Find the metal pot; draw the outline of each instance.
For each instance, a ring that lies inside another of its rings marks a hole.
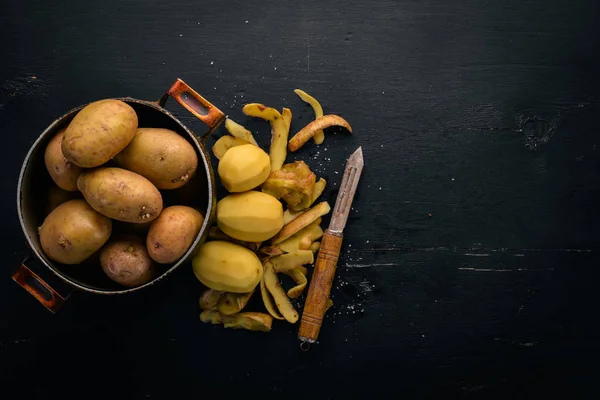
[[[204,222],[191,247],[179,261],[171,265],[163,265],[159,273],[151,282],[135,288],[123,288],[106,277],[100,267],[97,257],[92,257],[83,263],[88,265],[64,265],[53,261],[44,254],[40,244],[38,229],[47,214],[48,190],[53,183],[45,167],[44,154],[46,146],[55,133],[70,122],[73,118],[85,105],[80,106],[68,112],[53,122],[34,143],[26,156],[19,176],[17,198],[18,215],[22,229],[32,253],[41,263],[62,281],[76,289],[102,295],[111,295],[124,294],[144,289],[162,280],[191,258],[196,248],[207,239],[208,229],[214,221],[216,204],[215,182],[214,173],[205,144],[209,134],[217,128],[224,119],[226,115],[178,78],[171,87],[160,100],[154,102],[128,98],[118,98],[133,107],[137,113],[140,127],[168,128],[178,133],[192,144],[198,155],[198,167],[195,177],[182,188],[162,192],[165,205],[182,204],[200,208],[206,211]],[[26,259],[11,277],[30,293],[50,311],[55,312],[63,305],[65,299],[38,275],[26,266]],[[198,137],[168,111],[163,108],[169,97],[173,98],[208,126],[208,132]]]

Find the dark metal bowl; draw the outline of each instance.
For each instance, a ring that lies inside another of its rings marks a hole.
[[[47,144],[60,129],[66,126],[85,105],[75,108],[54,121],[39,137],[26,155],[18,180],[17,205],[19,218],[24,234],[33,254],[46,267],[63,281],[77,289],[98,294],[122,294],[140,290],[161,281],[177,268],[190,259],[198,245],[205,241],[215,217],[216,200],[214,172],[202,138],[198,138],[194,133],[163,107],[169,96],[175,99],[205,123],[210,128],[204,139],[225,119],[223,113],[178,79],[164,97],[157,102],[144,101],[131,98],[117,98],[133,107],[137,114],[140,127],[166,128],[175,131],[187,140],[195,149],[198,156],[198,167],[194,178],[181,188],[172,190],[161,190],[165,207],[172,205],[187,205],[205,211],[205,219],[199,233],[190,248],[180,260],[170,265],[159,265],[159,272],[153,280],[143,285],[133,288],[125,288],[112,281],[103,273],[96,255],[78,265],[65,265],[53,261],[45,255],[40,244],[38,229],[48,212],[48,192],[53,182],[46,169],[44,162],[44,154]],[[52,311],[56,311],[65,300],[37,275],[23,264],[12,277]],[[113,232],[118,233],[119,224],[115,222]]]

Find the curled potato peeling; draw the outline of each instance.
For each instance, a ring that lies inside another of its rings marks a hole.
[[[248,293],[227,293],[222,297],[221,297],[217,307],[218,311],[223,315],[231,315],[235,314],[239,312],[246,306],[254,292],[254,290]]]
[[[283,108],[282,112],[282,116],[285,122],[288,133],[289,134],[290,127],[291,125],[292,113],[290,109],[288,108]]]
[[[246,141],[257,146],[258,145],[253,136],[251,132],[241,125],[232,120],[228,118],[225,121],[225,127],[228,132],[234,137],[245,140]]]
[[[290,139],[288,146],[288,151],[294,152],[301,148],[317,131],[333,126],[340,126],[346,128],[352,134],[352,129],[348,122],[341,117],[333,114],[329,114],[314,120],[303,128]]]
[[[290,209],[286,209],[288,210],[284,211],[284,225],[287,224],[305,212],[306,210],[295,211]]]
[[[288,290],[287,294],[290,298],[295,299],[299,297],[302,293],[307,285],[307,281],[306,274],[299,268],[304,268],[304,272],[307,270],[303,267],[299,267],[283,272],[292,278],[297,285]]]
[[[276,109],[257,103],[249,103],[244,106],[242,110],[246,115],[266,120],[270,122],[272,133],[271,145],[269,154],[271,161],[271,170],[274,171],[280,169],[284,164],[287,153],[288,127],[286,127],[286,123],[281,114]]]
[[[270,259],[274,269],[277,272],[286,272],[306,264],[310,264],[314,263],[314,253],[310,250],[296,250],[296,251],[274,257]]]
[[[333,305],[333,303],[332,299],[328,299],[326,305],[326,309],[325,311],[329,310]]]
[[[313,97],[307,93],[300,89],[295,89],[294,91],[303,101],[307,103],[312,107],[315,114],[315,118],[319,118],[323,116],[323,110],[321,104]],[[318,145],[322,144],[324,140],[324,133],[321,128],[320,130],[316,131],[313,137],[314,142]]]
[[[202,310],[216,310],[219,303],[221,299],[225,294],[225,292],[219,291],[213,289],[209,289],[204,291],[201,295],[199,299],[199,305]]]
[[[273,320],[272,316],[267,314],[254,312],[244,312],[233,315],[222,315],[221,317],[225,328],[242,329],[253,331],[257,331],[270,332]]]
[[[282,228],[276,236],[271,239],[271,244],[279,244],[312,223],[319,218],[329,213],[331,209],[327,201],[319,203],[309,210]]]
[[[226,135],[217,140],[217,141],[212,148],[213,153],[218,160],[221,160],[225,154],[230,148],[247,144],[251,143],[241,138]]]
[[[298,312],[296,311],[281,285],[271,262],[267,261],[264,265],[264,275],[265,285],[273,297],[276,305],[280,312],[287,321],[291,323],[296,323],[299,317]]]
[[[320,248],[320,242],[313,242],[310,247],[311,251],[313,251],[315,254]]]
[[[313,191],[316,181],[316,176],[303,161],[295,161],[295,162],[283,165],[281,169],[276,171],[272,171],[267,179],[262,186],[262,191],[269,194],[278,199],[283,199],[291,210],[298,211],[308,208],[312,202],[313,196]]]
[[[312,198],[311,202],[309,206],[313,204],[321,195],[324,191],[326,186],[326,180],[322,178],[320,178],[315,184],[313,188]]]
[[[273,298],[267,288],[265,282],[264,277],[264,273],[261,280],[260,285],[262,301],[270,315],[279,320],[283,320],[285,319],[277,309],[275,306]]]
[[[213,324],[219,324],[223,323],[223,321],[222,317],[218,311],[214,310],[204,310],[200,315],[200,320],[203,322],[209,322]]]
[[[260,247],[260,252],[271,257],[300,250],[307,250],[311,249],[312,242],[322,237],[324,232],[320,225],[322,219],[320,217],[311,224],[284,241],[278,244]]]

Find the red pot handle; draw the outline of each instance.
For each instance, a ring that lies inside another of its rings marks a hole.
[[[203,137],[207,136],[217,128],[226,117],[224,113],[216,107],[194,90],[182,80],[178,78],[158,102],[161,107],[163,107],[170,96],[204,123],[210,129]]]
[[[27,267],[24,263],[28,260],[26,258],[12,275],[12,279],[18,284],[26,290],[51,312],[56,313],[63,305],[66,299],[57,292],[41,278]]]

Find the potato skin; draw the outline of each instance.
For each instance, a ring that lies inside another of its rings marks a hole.
[[[77,191],[77,179],[82,170],[80,167],[67,160],[63,155],[61,146],[65,131],[65,129],[61,129],[51,140],[48,144],[45,150],[44,160],[47,169],[52,179],[59,188],[68,191]]]
[[[112,223],[110,219],[96,211],[85,201],[81,199],[74,199],[61,204],[48,215],[39,229],[40,241],[45,254],[52,260],[65,264],[80,264],[103,246],[109,238],[112,230]]]
[[[129,236],[118,239],[109,241],[102,249],[100,253],[100,265],[107,276],[112,280],[125,287],[134,287],[142,285],[150,281],[155,277],[156,271],[155,266],[148,254],[144,241],[137,237]]]
[[[111,167],[105,167],[83,172],[78,179],[78,187],[89,204],[97,211],[113,219],[126,222],[143,223],[151,221],[158,217],[162,210],[163,204],[162,196],[156,187],[144,177],[135,173],[124,169]]]
[[[176,189],[186,184],[196,173],[198,158],[195,150],[191,144],[174,131],[160,128],[138,128],[134,138],[124,150],[116,156],[116,160],[120,166],[144,176],[160,189]]]
[[[146,243],[149,255],[152,259],[158,263],[165,264],[173,263],[179,260],[190,247],[198,234],[204,221],[203,215],[195,209],[185,206],[171,206],[164,209],[158,218],[153,221],[147,236]]]
[[[124,102],[116,99],[107,99],[90,103],[78,112],[66,129],[61,145],[62,152],[67,160],[83,168],[91,168],[99,166],[110,160],[126,147],[134,136],[138,125],[138,118],[133,108]]]

